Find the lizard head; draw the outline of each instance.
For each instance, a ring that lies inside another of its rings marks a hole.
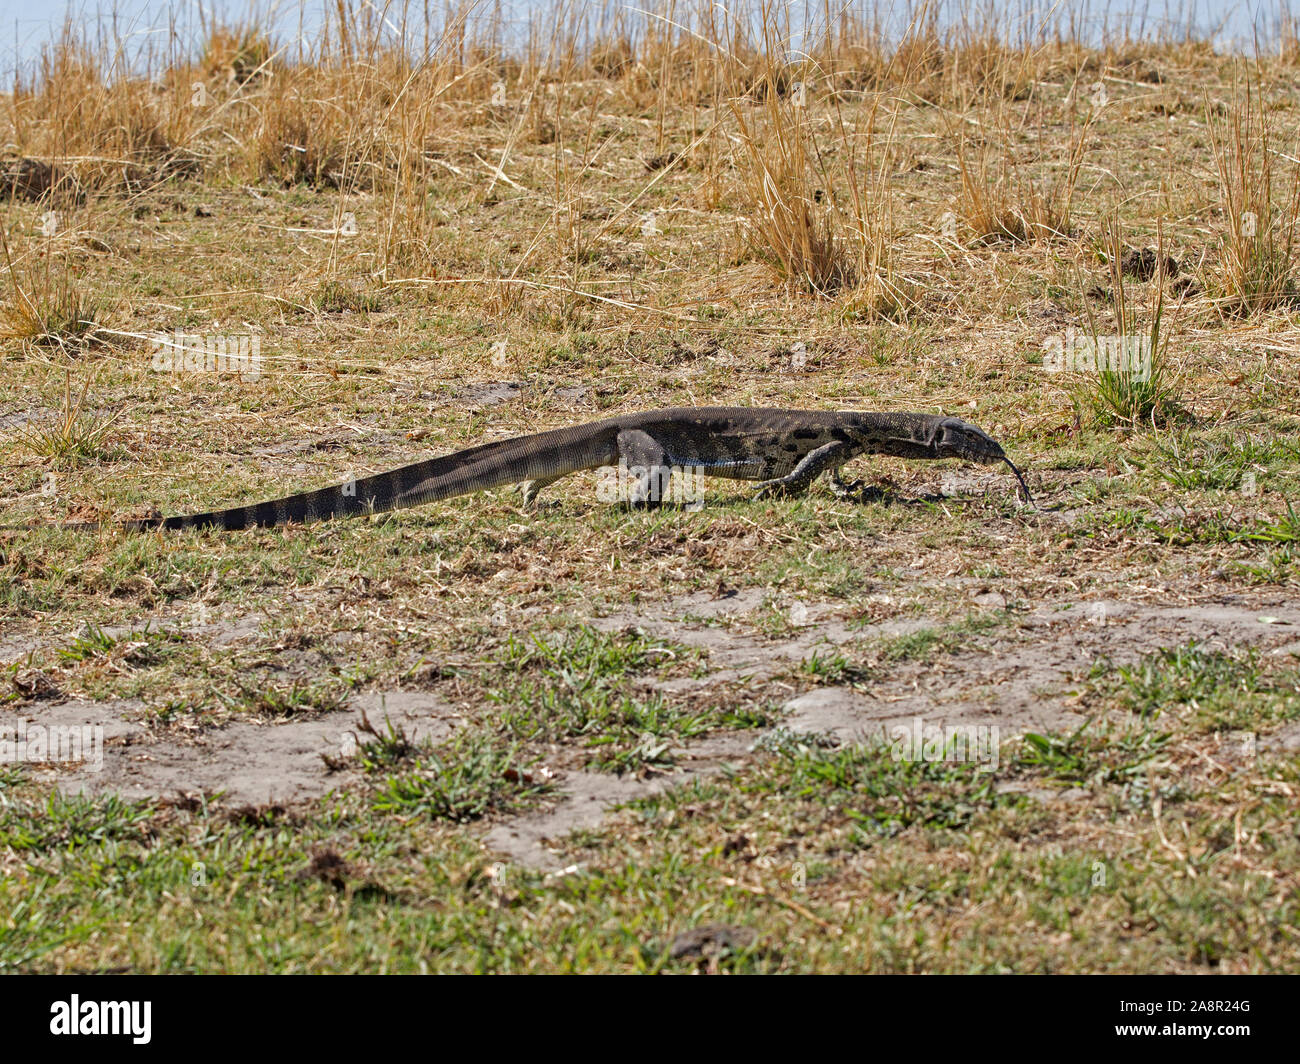
[[[1006,460],[1006,455],[998,442],[974,425],[954,417],[938,418],[929,429],[926,443],[937,458],[955,457],[983,464],[993,464]]]
[[[1004,463],[1011,469],[1017,480],[1020,493],[1026,502],[1032,501],[1022,474],[1006,455],[1000,443],[974,425],[955,417],[903,413],[852,417],[845,414],[847,432],[860,446],[863,453],[886,454],[901,458],[926,459],[958,458],[982,464]]]
[[[861,432],[861,439],[875,453],[887,453],[898,457],[939,459],[953,457],[982,464],[1006,463],[1016,477],[1021,495],[1028,502],[1031,498],[1022,474],[1009,459],[998,442],[976,426],[958,418],[943,416],[900,415],[886,431],[883,440],[869,430]]]
[[[945,417],[933,421],[927,444],[933,456],[938,458],[955,457],[982,464],[1004,463],[1009,467],[1017,479],[1021,495],[1026,502],[1033,501],[1020,470],[1010,460],[999,443],[976,426],[957,418]]]

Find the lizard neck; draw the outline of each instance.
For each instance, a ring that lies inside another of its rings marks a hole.
[[[935,443],[940,417],[908,412],[844,412],[841,427],[856,441],[858,453],[880,454],[905,458],[930,458],[936,456]]]

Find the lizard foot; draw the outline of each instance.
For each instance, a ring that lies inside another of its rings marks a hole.
[[[885,490],[876,485],[871,485],[860,480],[850,483],[832,483],[832,492],[839,499],[859,503],[879,501],[887,498]]]
[[[539,494],[545,488],[556,481],[560,477],[546,477],[527,480],[514,485],[511,490],[518,492],[522,497],[521,505],[527,508],[534,508]]]
[[[807,483],[797,482],[792,482],[782,479],[776,479],[763,482],[759,485],[753,497],[754,501],[760,501],[770,499],[791,497],[802,493],[807,487]]]

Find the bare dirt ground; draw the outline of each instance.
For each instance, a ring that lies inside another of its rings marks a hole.
[[[1300,611],[1286,596],[1227,594],[1207,600],[1190,589],[1160,597],[1186,600],[1176,606],[1108,599],[1057,603],[1019,615],[1013,628],[977,649],[955,651],[936,662],[902,664],[889,676],[861,686],[820,686],[784,701],[779,729],[853,743],[883,739],[920,717],[930,722],[996,727],[1004,741],[1028,732],[1072,732],[1090,717],[1074,703],[1079,680],[1098,658],[1127,665],[1160,648],[1194,642],[1210,650],[1256,648],[1264,657],[1284,661],[1300,654]],[[393,726],[413,741],[443,741],[463,719],[456,709],[429,692],[390,690],[352,696],[345,708],[311,719],[272,723],[235,723],[195,729],[182,738],[148,728],[139,702],[53,702],[18,711],[19,718],[47,725],[103,725],[106,743],[103,770],[70,769],[57,779],[63,793],[196,800],[219,798],[230,806],[286,806],[358,784],[357,774],[328,763],[351,758],[367,736],[361,725]],[[704,592],[592,619],[597,630],[657,635],[704,652],[704,675],[649,683],[649,689],[707,698],[721,687],[768,684],[811,656],[855,639],[885,638],[932,629],[939,622],[924,617],[849,628],[837,602],[800,604],[794,638],[762,638],[726,627],[726,622],[743,621],[762,607],[764,594],[754,589],[717,597]],[[762,735],[732,731],[676,747],[674,768],[640,777],[574,770],[561,774],[554,800],[545,811],[504,818],[485,834],[490,849],[525,866],[555,869],[564,863],[546,844],[561,841],[576,829],[598,827],[608,809],[744,762],[763,741]],[[247,638],[256,628],[247,623],[207,633],[222,642]],[[1294,747],[1300,733],[1292,727],[1268,742],[1276,750]],[[971,601],[987,605],[1000,594],[976,587]]]
[[[325,758],[344,759],[354,756],[358,744],[367,738],[362,723],[399,728],[414,742],[444,740],[456,725],[456,715],[433,696],[419,692],[388,691],[354,697],[346,709],[313,719],[275,724],[234,723],[199,730],[184,739],[154,736],[139,720],[141,706],[129,703],[62,703],[44,707],[30,719],[47,725],[78,724],[102,725],[105,730],[105,756],[102,770],[81,769],[59,779],[60,790],[68,794],[119,794],[127,798],[207,798],[218,794],[231,805],[286,805],[320,797],[334,788],[357,784],[356,773],[328,768]]]

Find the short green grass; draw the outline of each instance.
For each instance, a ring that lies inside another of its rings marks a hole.
[[[1094,666],[1090,678],[1095,689],[1115,699],[1124,708],[1146,722],[1170,716],[1205,730],[1241,729],[1258,727],[1300,716],[1300,671],[1293,662],[1287,670],[1264,672],[1255,651],[1250,648],[1235,652],[1212,649],[1193,642],[1179,647],[1162,649],[1130,665],[1113,665],[1103,661]]]
[[[0,966],[11,971],[682,971],[709,964],[734,971],[982,972],[1286,970],[1294,946],[1300,900],[1261,872],[1293,865],[1300,853],[1289,795],[1300,782],[1295,758],[1264,761],[1222,776],[1186,770],[1180,795],[1155,807],[1116,800],[1134,781],[1125,774],[1064,773],[1089,788],[1089,797],[1064,804],[998,789],[999,778],[970,766],[893,762],[886,747],[817,748],[802,744],[763,755],[741,772],[638,801],[604,827],[575,836],[568,853],[577,868],[557,876],[493,862],[454,821],[533,786],[516,763],[460,748],[466,764],[441,790],[376,788],[376,799],[343,795],[294,812],[220,812],[104,799],[45,801],[20,774],[5,774],[0,839],[23,863],[1,882]],[[668,955],[674,935],[704,921],[743,926],[756,934],[753,946],[710,962]],[[1019,783],[1058,780],[1060,764],[1024,758],[1005,771]],[[1188,766],[1204,764],[1179,738],[1162,753]],[[1066,751],[1072,737],[1044,737]]]
[[[585,763],[590,769],[619,773],[674,764],[676,747],[715,728],[757,728],[772,722],[771,713],[759,705],[687,705],[655,693],[629,689],[627,679],[670,664],[686,664],[693,655],[686,649],[636,635],[620,638],[583,625],[546,641],[536,636],[528,643],[510,637],[495,670],[504,680],[490,679],[485,696],[498,710],[491,715],[497,730],[524,742],[574,740],[587,752]]]
[[[401,772],[386,775],[373,800],[377,811],[454,822],[468,822],[494,812],[511,811],[523,807],[552,788],[547,779],[536,768],[536,758],[523,757],[517,747],[496,743],[489,734],[459,734],[435,750],[418,753]]]

